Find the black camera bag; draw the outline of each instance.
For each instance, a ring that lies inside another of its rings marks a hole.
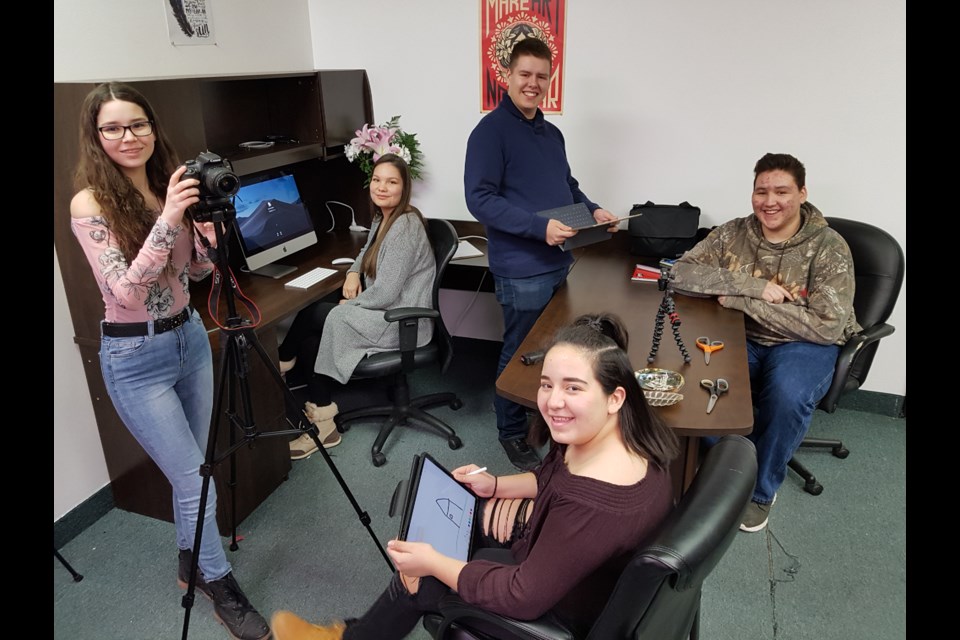
[[[630,252],[635,255],[656,258],[678,258],[686,251],[692,248],[705,234],[698,229],[700,212],[700,208],[691,205],[685,201],[677,205],[661,205],[647,201],[644,205],[635,204],[631,210],[631,214],[643,214],[629,220],[628,231],[630,238]]]

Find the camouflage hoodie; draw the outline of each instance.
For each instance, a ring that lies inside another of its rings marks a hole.
[[[742,310],[747,317],[746,332],[748,338],[762,345],[772,345],[786,342],[803,341],[819,344],[843,344],[859,329],[852,306],[855,284],[851,254],[844,239],[829,227],[821,212],[807,201],[801,205],[801,227],[793,237],[775,245],[766,240],[754,215],[736,219],[717,227],[701,242],[678,259],[674,267],[672,287],[676,292],[727,296],[725,307]],[[794,300],[775,304],[762,300],[762,293],[768,281],[774,281],[790,292]]]

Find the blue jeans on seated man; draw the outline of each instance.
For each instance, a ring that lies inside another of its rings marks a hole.
[[[202,483],[198,468],[204,463],[213,407],[214,387],[211,349],[206,330],[197,312],[193,311],[190,320],[174,330],[151,336],[101,338],[100,361],[106,389],[121,420],[170,482],[173,489],[173,510],[178,549],[192,549],[198,520]],[[222,546],[216,519],[216,485],[211,481],[205,507],[199,565],[204,579],[209,582],[222,578],[232,570]]]
[[[827,391],[832,381],[839,349],[837,345],[822,345],[806,342],[794,342],[765,347],[747,339],[748,362],[755,417],[753,431],[747,437],[757,446],[758,474],[752,501],[765,505],[771,504],[787,473],[787,465],[808,431],[815,409]],[[703,438],[707,446],[714,445],[719,438]]]
[[[525,278],[508,278],[494,275],[496,299],[502,308],[504,323],[503,343],[497,369],[497,378],[501,374],[557,290],[565,281],[569,268],[564,268]],[[494,402],[500,441],[504,441],[523,438],[527,435],[528,429],[526,407],[497,395]]]

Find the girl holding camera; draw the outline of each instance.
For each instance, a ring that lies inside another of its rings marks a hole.
[[[211,347],[200,317],[190,306],[189,281],[202,279],[213,270],[200,239],[202,233],[213,246],[216,242],[213,223],[195,224],[185,215],[187,208],[199,201],[198,179],[181,179],[186,168],[180,166],[151,105],[135,88],[119,83],[104,83],[87,94],[80,116],[80,158],[75,180],[78,192],[71,201],[71,227],[89,261],[105,306],[100,358],[106,388],[120,419],[172,484],[174,517],[179,555],[178,584],[187,587],[203,480],[198,472],[205,456],[214,396]],[[216,521],[216,488],[211,482],[204,517],[196,589],[213,601],[215,617],[238,640],[260,640],[270,635],[269,627],[238,586],[222,547]]]

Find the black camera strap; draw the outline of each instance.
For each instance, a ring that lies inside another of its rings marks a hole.
[[[231,268],[227,267],[227,274],[223,273],[218,266],[214,265],[212,284],[208,298],[208,307],[211,317],[221,330],[229,332],[235,330],[249,328],[258,326],[261,320],[261,312],[254,302],[244,294],[239,286]],[[226,326],[219,321],[219,307],[223,283],[224,279],[229,279],[229,285],[234,294],[234,298],[243,304],[249,312],[250,319],[242,321],[241,326]]]

